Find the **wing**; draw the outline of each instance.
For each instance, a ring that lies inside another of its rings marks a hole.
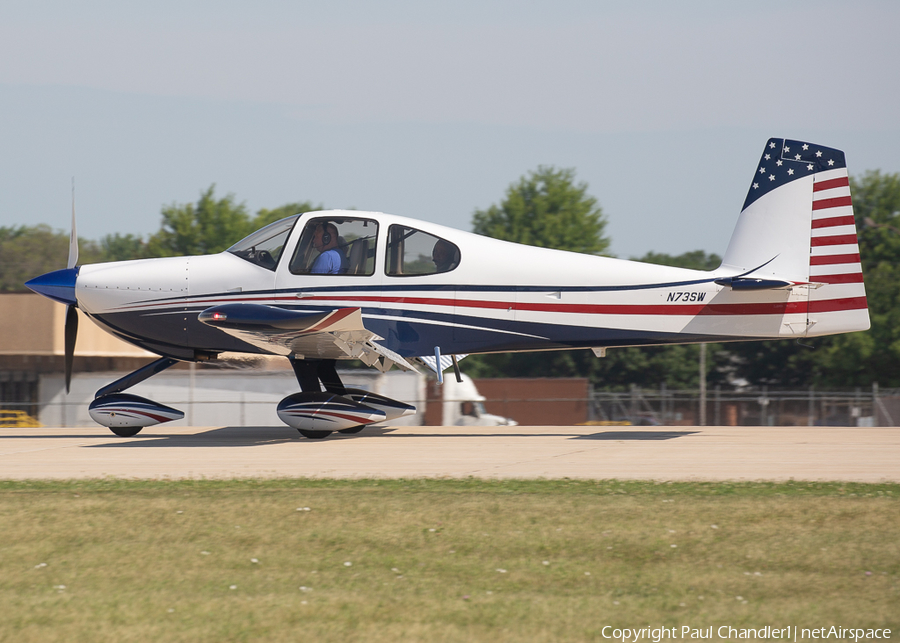
[[[322,313],[306,313],[258,304],[226,304],[208,308],[200,313],[199,321],[219,329],[269,353],[287,356],[292,355],[300,359],[358,359],[385,372],[394,364],[404,369],[418,371],[405,358],[377,343],[382,338],[365,328],[359,308],[342,308]]]

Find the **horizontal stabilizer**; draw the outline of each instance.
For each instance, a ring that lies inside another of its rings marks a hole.
[[[766,279],[739,277],[727,277],[714,280],[716,284],[721,286],[728,287],[736,291],[752,291],[791,288],[794,284],[791,282],[774,279]]]

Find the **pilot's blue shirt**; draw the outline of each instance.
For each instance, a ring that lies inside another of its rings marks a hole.
[[[320,254],[316,259],[310,271],[313,274],[341,274],[343,259],[342,253],[338,250],[333,248]]]

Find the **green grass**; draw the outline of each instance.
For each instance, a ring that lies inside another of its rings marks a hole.
[[[604,481],[486,481],[470,480],[333,481],[329,480],[0,482],[0,641],[252,641],[573,641],[602,640],[601,627],[694,626],[887,626],[900,631],[900,485],[821,483],[657,483]]]

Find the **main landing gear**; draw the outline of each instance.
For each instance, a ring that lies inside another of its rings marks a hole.
[[[299,360],[291,358],[291,363],[302,392],[288,396],[279,403],[277,410],[280,419],[309,439],[323,439],[335,431],[347,434],[359,433],[366,425],[396,418],[414,413],[416,407],[364,390],[345,387],[336,372],[336,360]]]

